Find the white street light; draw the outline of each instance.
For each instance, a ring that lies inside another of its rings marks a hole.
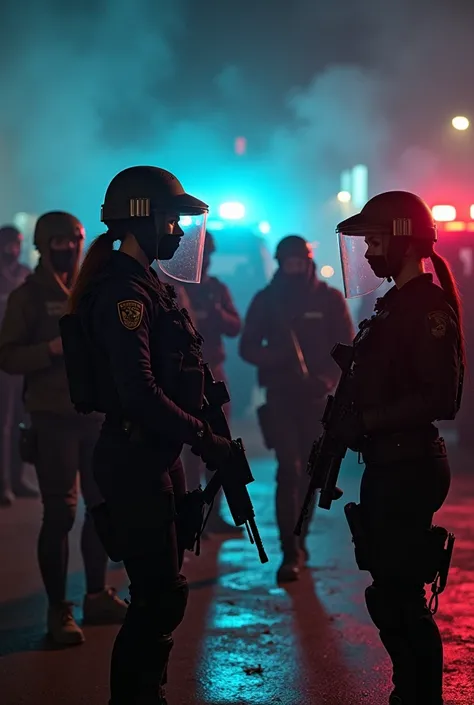
[[[464,116],[457,116],[452,119],[452,125],[455,129],[460,131],[464,131],[468,129],[470,125],[470,122],[468,118]]]
[[[337,195],[337,199],[342,203],[347,203],[351,201],[352,197],[351,193],[348,191],[340,191]]]

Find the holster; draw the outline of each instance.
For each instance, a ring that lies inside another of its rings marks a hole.
[[[370,571],[370,550],[363,524],[360,505],[352,502],[345,505],[344,510],[347,521],[351,532],[355,550],[355,556],[356,562],[360,570]]]
[[[257,415],[265,447],[270,450],[275,449],[275,426],[273,413],[271,408],[267,403],[257,408]]]
[[[19,441],[19,452],[21,460],[25,463],[36,465],[38,458],[38,439],[36,430],[31,427],[26,427],[22,422],[19,426],[20,430]]]
[[[199,541],[204,525],[205,504],[203,498],[203,492],[200,487],[192,492],[187,492],[180,502],[176,519],[176,527],[179,546],[190,551],[196,550],[196,555],[199,555]]]
[[[448,532],[445,528],[433,525],[426,535],[424,562],[424,571],[425,583],[437,584],[436,590],[439,595],[446,586],[451,560],[455,538],[454,534]]]
[[[130,496],[117,498],[110,502],[105,502],[94,507],[91,511],[97,533],[107,554],[112,561],[117,562],[130,558],[149,556],[155,553],[160,553],[169,539],[169,528],[176,516],[173,492],[164,492],[156,496]]]

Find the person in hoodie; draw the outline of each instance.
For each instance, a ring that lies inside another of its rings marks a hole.
[[[8,507],[13,504],[15,497],[25,497],[34,498],[38,496],[37,490],[28,484],[23,475],[24,465],[19,454],[19,426],[23,418],[23,412],[21,396],[22,388],[22,379],[18,377],[13,377],[0,371],[0,507]],[[28,268],[19,262],[23,237],[19,230],[10,224],[0,228],[0,324],[4,316],[8,297],[12,291],[21,285],[30,272]]]
[[[86,514],[82,532],[81,547],[84,561],[87,592],[83,600],[84,623],[122,623],[128,606],[118,598],[114,589],[105,585],[107,556],[97,536],[89,510],[102,500],[92,475],[92,453],[99,434],[102,417],[98,415],[78,416],[70,400],[58,321],[65,312],[69,294],[77,272],[85,235],[83,225],[73,215],[63,212],[49,212],[39,218],[35,228],[34,243],[40,254],[40,260],[34,272],[10,294],[0,332],[0,369],[11,375],[24,375],[24,402],[31,419],[36,471],[43,504],[43,518],[38,543],[38,561],[49,603],[47,619],[48,633],[54,642],[68,646],[84,642],[83,632],[74,619],[70,602],[66,602],[66,582],[68,566],[68,535],[74,523],[78,500],[77,479],[78,472],[86,509]]]
[[[203,338],[203,357],[209,364],[216,381],[226,381],[224,366],[225,359],[224,336],[234,338],[239,335],[241,328],[241,318],[235,306],[229,288],[216,277],[209,275],[212,254],[217,250],[212,233],[206,231],[202,268],[201,282],[197,284],[188,284],[183,287],[188,298],[189,305],[184,304]],[[226,522],[219,514],[222,501],[222,490],[215,498],[205,529],[211,533],[238,536],[242,535],[242,528]],[[199,486],[204,468],[200,458],[186,449],[183,455],[183,461],[189,490]],[[230,414],[229,403],[223,408],[228,419]]]
[[[309,558],[305,539],[309,524],[300,538],[293,534],[308,483],[305,470],[313,441],[321,434],[320,422],[328,393],[333,390],[339,380],[339,370],[330,356],[335,341],[350,344],[353,336],[353,326],[345,300],[339,291],[318,280],[311,246],[303,237],[291,235],[282,239],[277,247],[276,256],[279,267],[269,285],[256,294],[249,307],[240,342],[240,355],[247,362],[257,367],[260,386],[266,389],[267,403],[258,410],[259,421],[266,446],[275,450],[278,461],[276,499],[276,512],[283,558],[277,574],[278,582],[298,580],[301,553],[306,562]]]

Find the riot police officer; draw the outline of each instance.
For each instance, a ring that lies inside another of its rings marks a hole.
[[[58,320],[64,314],[70,290],[76,275],[84,239],[84,228],[77,218],[66,212],[48,212],[37,220],[34,235],[34,243],[40,255],[38,266],[22,285],[10,294],[0,334],[0,366],[7,374],[25,376],[24,399],[26,411],[30,414],[32,426],[28,433],[29,453],[36,469],[43,505],[43,519],[38,541],[38,560],[48,599],[48,634],[57,643],[66,645],[81,644],[84,640],[84,633],[74,619],[71,604],[65,600],[69,550],[68,537],[74,523],[78,500],[77,477],[79,471],[86,511],[81,540],[87,589],[83,604],[84,620],[90,623],[120,623],[126,614],[126,604],[118,598],[114,590],[105,586],[107,556],[98,538],[89,510],[102,499],[92,476],[92,454],[102,419],[98,414],[87,418],[77,416],[70,400]]]
[[[266,389],[268,403],[259,409],[259,421],[267,447],[275,449],[278,462],[277,476],[276,509],[283,559],[277,574],[278,581],[290,581],[298,579],[300,550],[308,561],[308,553],[304,533],[299,540],[293,533],[302,499],[307,487],[305,470],[313,439],[318,430],[327,394],[337,383],[339,372],[329,353],[336,338],[349,343],[353,334],[352,322],[342,294],[337,290],[318,280],[311,245],[300,236],[292,235],[283,239],[277,246],[276,255],[279,267],[271,283],[256,295],[249,307],[240,343],[240,353],[243,359],[258,367],[259,384]]]
[[[0,370],[0,506],[11,506],[15,497],[38,497],[38,492],[23,479],[23,464],[19,452],[19,426],[23,416],[21,396],[22,386],[22,377],[13,377]],[[5,314],[6,306],[8,297],[12,291],[21,285],[30,272],[28,268],[19,262],[23,237],[19,230],[13,226],[2,226],[0,230],[0,324]]]
[[[186,292],[189,298],[190,313],[203,339],[203,357],[210,366],[215,379],[225,381],[226,377],[224,369],[225,351],[222,336],[235,337],[240,333],[241,320],[234,304],[228,287],[215,276],[210,276],[208,272],[211,262],[212,255],[216,250],[215,242],[211,233],[207,230],[204,247],[201,282],[198,287],[190,283],[186,287]],[[219,514],[222,497],[222,491],[214,499],[213,506],[205,528],[210,532],[218,534],[241,535],[242,529],[226,522]],[[200,485],[203,467],[198,457],[190,452],[185,452],[183,459],[188,486],[194,488]],[[230,414],[229,403],[223,407],[228,418]]]
[[[176,304],[174,289],[160,281],[150,264],[157,258],[164,273],[181,281],[199,281],[208,205],[186,193],[174,175],[157,167],[132,167],[117,174],[108,187],[102,210],[102,220],[109,229],[91,244],[72,295],[70,311],[79,315],[90,345],[90,359],[95,381],[89,405],[107,413],[95,453],[95,476],[103,495],[129,578],[131,600],[126,619],[113,648],[111,671],[111,705],[153,705],[166,702],[162,688],[173,643],[172,634],[184,617],[188,595],[187,581],[180,572],[184,554],[176,535],[175,514],[185,493],[184,473],[179,458],[185,443],[193,447],[206,463],[227,461],[230,453],[230,442],[213,434],[198,418],[202,405],[203,374],[200,338],[187,315]],[[190,225],[180,228],[180,215],[189,215]],[[112,248],[117,239],[121,243],[118,252]]]
[[[365,541],[365,566],[358,557],[359,567],[370,570],[374,582],[366,591],[367,608],[392,661],[394,690],[390,698],[391,705],[442,705],[443,650],[439,631],[425,600],[424,583],[428,581],[425,562],[433,515],[443,504],[449,490],[450,472],[444,443],[434,422],[454,418],[459,407],[463,372],[463,340],[460,303],[455,282],[448,265],[434,250],[437,232],[430,209],[419,197],[411,193],[394,191],[378,195],[369,201],[360,213],[338,224],[346,296],[360,295],[375,289],[385,277],[396,283],[377,303],[375,316],[361,324],[360,331],[354,342],[353,384],[353,404],[332,431],[350,447],[361,452],[365,464],[360,493],[360,512]],[[430,258],[441,286],[435,284],[431,275],[424,272],[423,261]]]

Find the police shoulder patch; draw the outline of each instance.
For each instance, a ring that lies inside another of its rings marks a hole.
[[[144,310],[144,306],[142,302],[134,300],[127,300],[119,302],[117,304],[120,321],[125,328],[129,330],[134,330],[138,328],[142,321]]]
[[[432,336],[436,338],[440,338],[444,337],[446,333],[449,320],[449,315],[444,311],[433,311],[428,314],[428,320],[430,332]]]

